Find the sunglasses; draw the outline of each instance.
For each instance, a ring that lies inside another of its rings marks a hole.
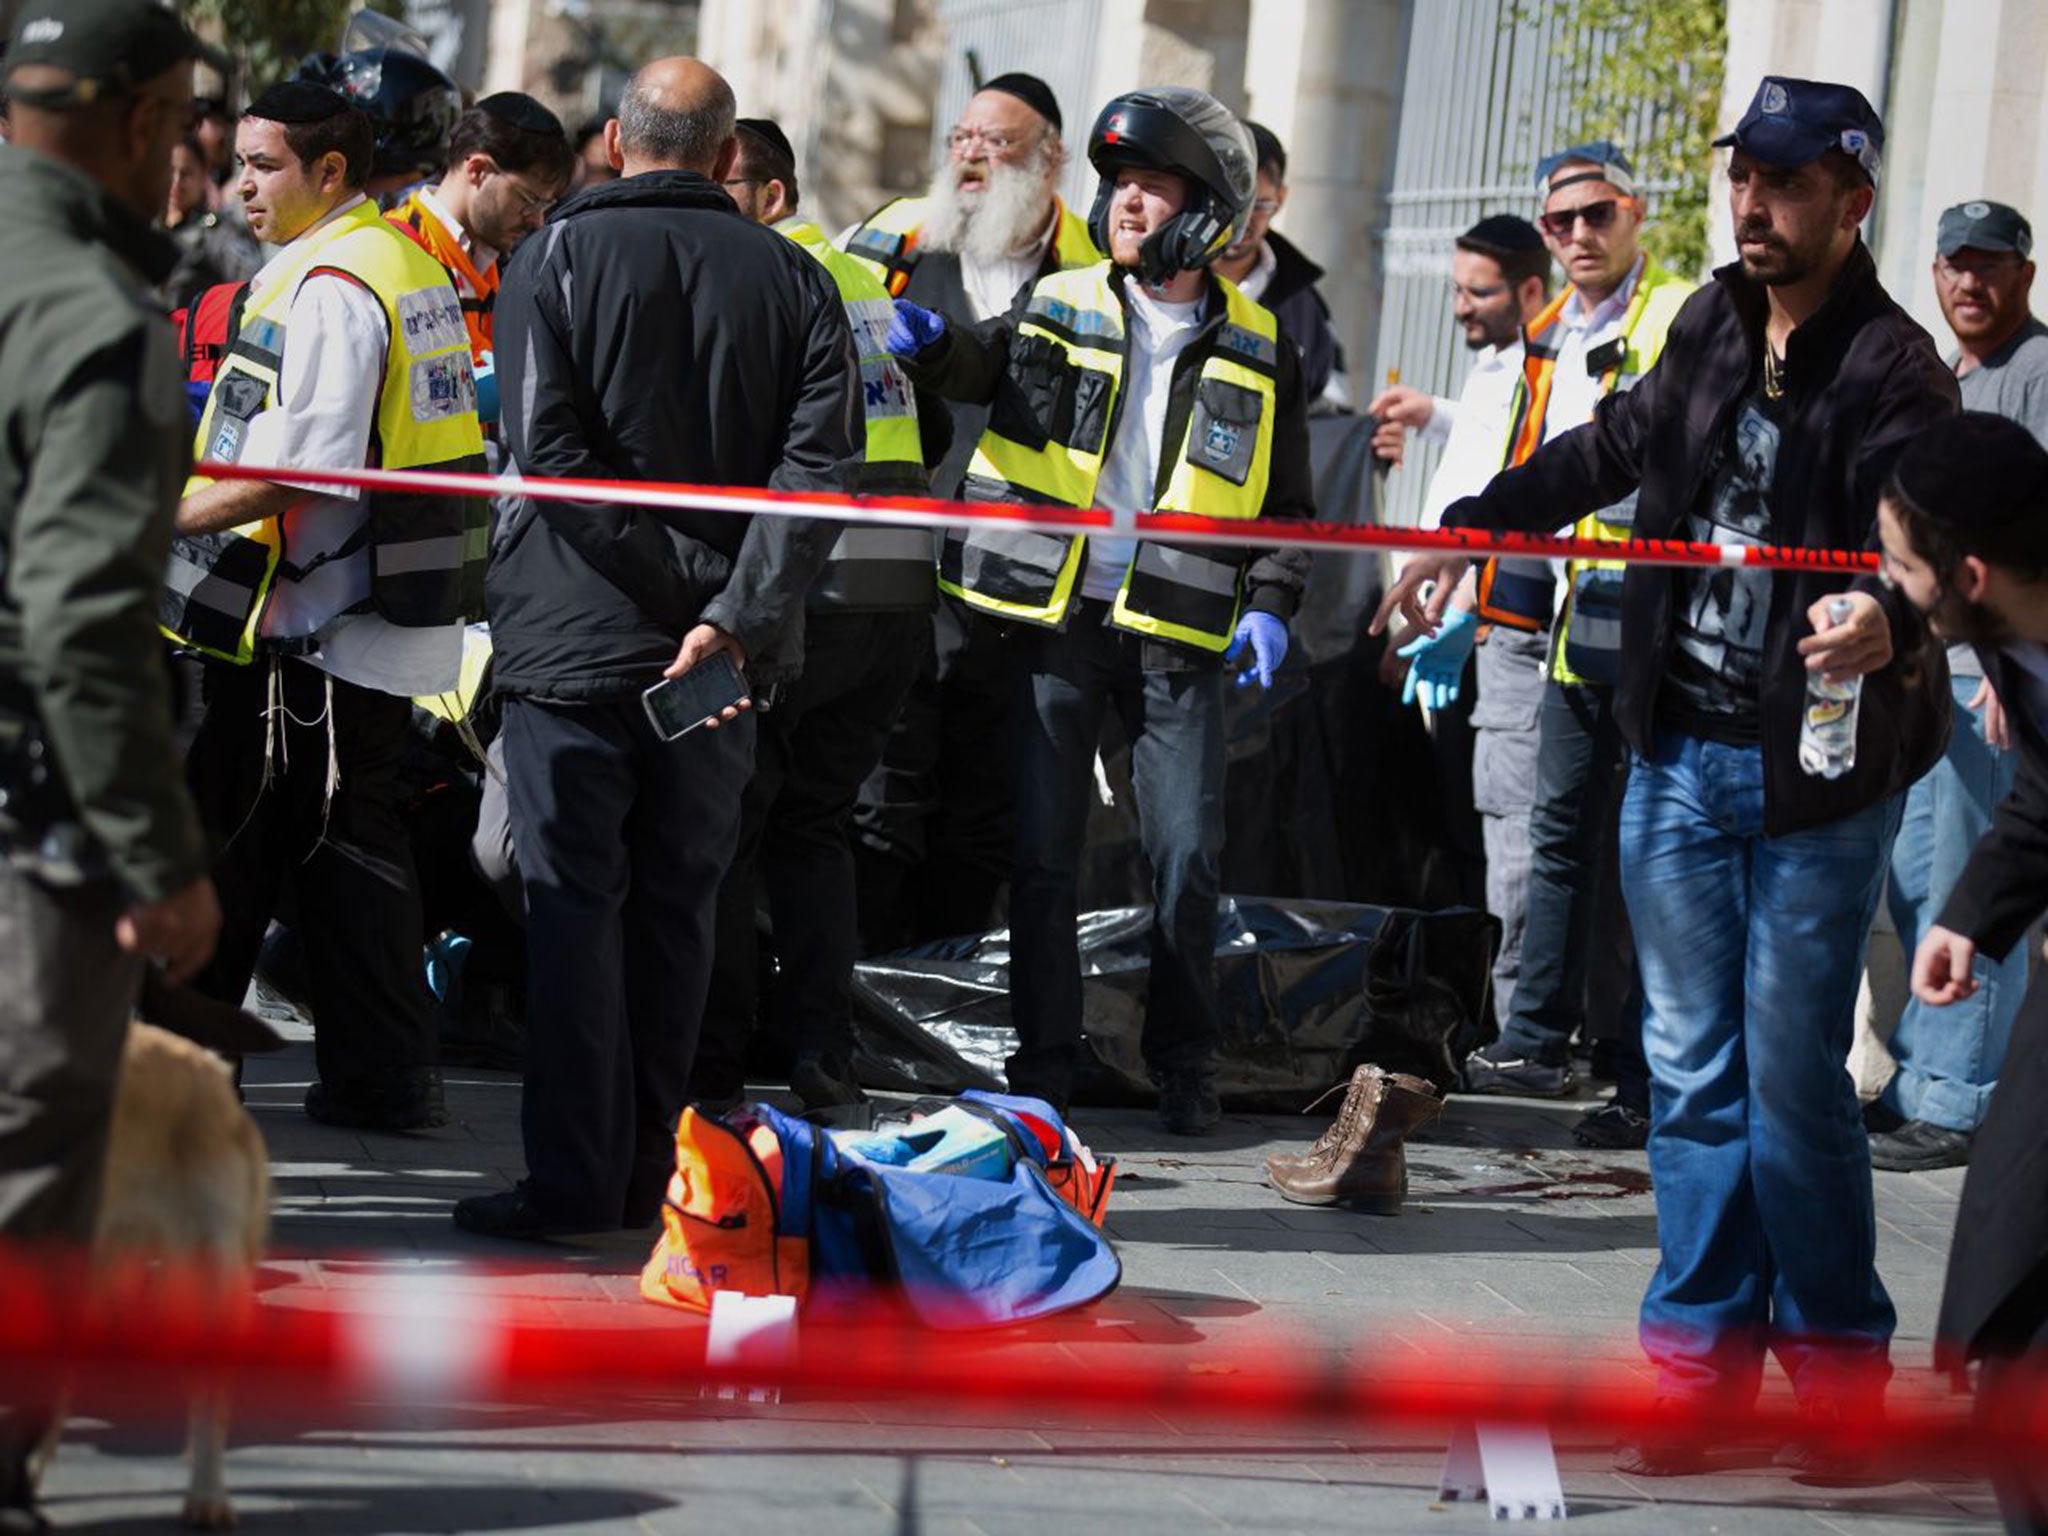
[[[1540,214],[1538,222],[1546,233],[1556,240],[1563,240],[1570,237],[1577,222],[1583,221],[1589,230],[1596,233],[1604,231],[1613,224],[1619,205],[1616,199],[1602,199],[1573,208]]]

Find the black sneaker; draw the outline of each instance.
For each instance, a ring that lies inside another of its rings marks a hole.
[[[1573,1127],[1572,1134],[1576,1143],[1583,1147],[1605,1150],[1639,1150],[1645,1147],[1649,1128],[1648,1117],[1627,1105],[1611,1102],[1587,1114]]]
[[[1863,1105],[1862,1120],[1865,1130],[1874,1136],[1894,1132],[1908,1124],[1906,1118],[1878,1099]]]
[[[305,1114],[316,1122],[341,1128],[403,1132],[436,1129],[448,1125],[443,1079],[437,1068],[416,1068],[378,1077],[339,1083],[317,1081],[310,1086],[304,1101]]]
[[[1493,1056],[1488,1053],[1491,1047],[1472,1052],[1467,1058],[1463,1070],[1463,1089],[1470,1093],[1547,1098],[1570,1097],[1578,1087],[1578,1080],[1569,1065],[1548,1065],[1525,1057]]]
[[[543,1215],[530,1202],[524,1181],[510,1189],[486,1195],[470,1196],[457,1202],[452,1213],[454,1224],[463,1230],[481,1235],[520,1240],[540,1240],[555,1237],[582,1235],[610,1229],[614,1222],[565,1221]]]
[[[1892,1132],[1873,1134],[1869,1140],[1872,1167],[1882,1171],[1923,1171],[1967,1165],[1973,1140],[1973,1134],[1913,1119]]]
[[[1207,1069],[1191,1068],[1166,1072],[1157,1079],[1159,1092],[1158,1117],[1163,1128],[1174,1135],[1199,1136],[1212,1133],[1220,1124],[1222,1113],[1212,1074]]]

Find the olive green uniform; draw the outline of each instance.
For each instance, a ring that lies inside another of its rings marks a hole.
[[[0,1231],[11,1237],[83,1239],[91,1234],[114,1086],[142,962],[116,947],[113,925],[128,905],[165,898],[207,873],[207,851],[176,760],[169,681],[156,619],[175,511],[189,465],[190,421],[170,325],[143,297],[175,264],[176,250],[85,175],[26,149],[0,148],[0,421]]]

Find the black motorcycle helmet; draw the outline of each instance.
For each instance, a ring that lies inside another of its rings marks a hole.
[[[350,21],[339,54],[314,54],[301,63],[297,76],[334,88],[370,117],[376,134],[372,176],[414,175],[442,169],[449,138],[463,109],[462,94],[456,84],[427,58],[425,41],[417,33],[373,12],[362,12]]]
[[[1256,188],[1255,152],[1251,136],[1234,114],[1208,93],[1185,87],[1163,87],[1126,93],[1111,100],[1098,115],[1088,142],[1088,159],[1102,177],[1087,226],[1099,250],[1110,251],[1109,218],[1117,170],[1134,165],[1184,176],[1191,190],[1188,205],[1140,246],[1140,279],[1157,287],[1178,272],[1203,268],[1234,241],[1245,225]]]

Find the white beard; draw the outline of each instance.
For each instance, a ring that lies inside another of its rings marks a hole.
[[[931,185],[919,244],[926,250],[954,253],[979,266],[1026,255],[1044,232],[1049,219],[1044,169],[1036,165],[1018,166],[990,163],[982,192],[971,198],[962,193],[954,166],[943,166]]]

